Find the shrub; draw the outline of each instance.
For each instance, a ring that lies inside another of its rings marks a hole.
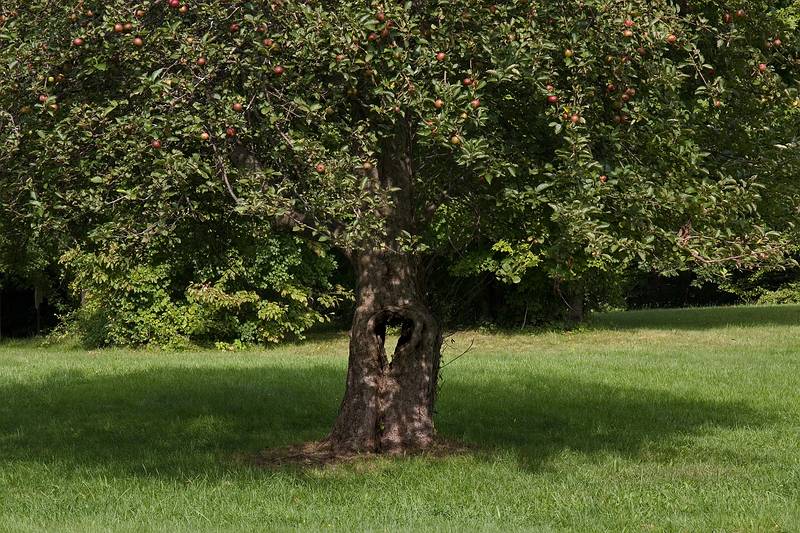
[[[759,304],[800,304],[800,282],[795,282],[786,285],[779,289],[767,292],[760,297],[758,301]]]
[[[185,347],[191,344],[218,342],[220,346],[277,342],[286,338],[302,338],[304,332],[314,325],[328,320],[332,311],[348,294],[328,281],[336,264],[325,249],[308,247],[297,237],[241,233],[249,236],[230,243],[216,254],[206,254],[204,249],[194,249],[194,253],[168,254],[154,250],[145,257],[136,257],[113,245],[101,251],[88,251],[77,247],[63,255],[62,262],[72,275],[70,287],[81,300],[80,306],[68,319],[68,330],[77,334],[87,346],[154,344],[171,348]]]

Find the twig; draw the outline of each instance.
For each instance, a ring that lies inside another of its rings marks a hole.
[[[440,370],[448,366],[465,355],[471,351],[474,346],[475,342],[475,341],[474,337],[471,342],[469,347],[462,353],[458,356],[453,359],[440,367]]]

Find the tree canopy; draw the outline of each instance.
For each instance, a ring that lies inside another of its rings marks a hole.
[[[203,217],[203,207],[229,193],[237,212],[289,217],[291,222],[344,245],[363,242],[386,230],[379,214],[394,194],[369,184],[384,141],[400,126],[414,129],[414,228],[405,228],[403,244],[418,248],[487,235],[506,261],[493,267],[513,277],[513,270],[538,259],[580,255],[580,262],[607,261],[633,255],[707,260],[744,255],[738,247],[775,256],[778,245],[757,213],[760,195],[770,178],[759,160],[751,169],[742,155],[757,154],[791,141],[774,123],[792,124],[797,114],[785,117],[793,77],[788,30],[770,2],[751,2],[739,9],[714,2],[548,2],[414,2],[385,6],[353,2],[180,2],[121,2],[11,3],[3,18],[4,173],[16,188],[4,187],[17,220],[33,217],[53,234],[141,242],[159,238],[180,217]],[[776,157],[775,174],[792,167]]]

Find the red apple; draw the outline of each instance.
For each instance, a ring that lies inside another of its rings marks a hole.
[[[236,136],[237,135],[237,131],[236,128],[232,127],[228,127],[226,130],[226,136],[230,138],[232,138]]]
[[[124,25],[121,23],[115,23],[113,29],[115,33],[122,33],[124,30]]]
[[[160,140],[156,139],[155,139],[151,141],[151,147],[155,149],[160,149],[162,145],[161,144]]]
[[[237,102],[232,105],[232,109],[236,112],[242,112],[243,110],[244,109],[242,104],[238,102]]]
[[[623,36],[627,38],[629,38],[633,37],[634,34],[632,30],[628,29],[627,29],[623,31]]]
[[[444,105],[444,101],[440,99],[436,99],[434,102],[434,107],[437,109],[441,109]]]
[[[766,64],[762,63],[761,62],[758,66],[758,68],[761,73],[765,73],[768,69],[768,67]]]
[[[608,181],[608,177],[605,175],[601,175],[599,179],[601,183],[606,183]]]
[[[197,59],[196,64],[201,67],[206,65],[207,61],[206,58],[202,57],[201,57]]]
[[[580,116],[577,114],[573,114],[570,118],[571,122],[574,124],[578,124],[580,121]]]
[[[736,11],[736,16],[739,18],[744,18],[746,15],[746,13],[744,9],[740,9]]]
[[[552,105],[556,105],[558,102],[558,96],[554,95],[551,95],[547,97],[547,102]]]
[[[782,42],[780,38],[775,38],[772,43],[775,47],[779,47],[782,46]]]
[[[723,15],[723,20],[726,24],[730,24],[732,22],[733,18],[731,14],[727,12]]]
[[[202,132],[200,136],[201,140],[206,141],[207,141],[211,138],[210,137],[209,133],[206,132]]]
[[[672,34],[669,34],[666,39],[669,44],[674,44],[676,43],[678,39],[676,35]]]
[[[443,52],[438,52],[436,55],[436,60],[440,62],[444,61],[446,58],[446,54]]]
[[[168,3],[171,8],[177,9],[180,5],[180,0],[169,0],[169,2]]]
[[[129,22],[126,22],[123,27],[126,33],[132,31],[133,27],[133,24]]]
[[[135,13],[136,18],[143,18],[145,15],[146,14],[144,10],[140,9],[137,9]]]
[[[465,78],[463,81],[463,85],[465,86],[469,86],[473,85],[474,81],[472,78]]]
[[[634,21],[630,19],[626,19],[624,22],[625,27],[630,28],[632,28],[635,24],[635,22]]]
[[[274,44],[274,40],[270,38],[265,38],[263,41],[263,45],[268,48],[273,46]]]
[[[46,95],[42,94],[40,95],[39,95],[38,99],[40,103],[44,103],[46,102],[48,98]]]
[[[476,98],[471,101],[470,104],[473,109],[476,109],[480,107],[481,106],[481,102],[480,100]]]
[[[276,76],[281,76],[284,74],[285,70],[283,66],[278,65],[273,68],[273,71]]]
[[[318,163],[315,167],[316,172],[320,174],[322,174],[326,172],[326,166],[322,163]]]
[[[140,37],[135,37],[133,40],[133,45],[137,47],[139,47],[143,46],[144,42],[142,38]]]
[[[378,35],[374,32],[372,32],[368,35],[367,39],[368,41],[373,42],[377,40],[378,39]]]
[[[73,40],[72,43],[74,46],[79,47],[83,45],[85,41],[84,40],[83,38],[78,37]]]
[[[237,23],[233,23],[229,25],[229,30],[231,33],[235,33],[239,31],[240,29],[240,25]]]

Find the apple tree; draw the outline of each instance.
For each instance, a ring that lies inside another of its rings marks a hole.
[[[761,215],[766,176],[753,167],[742,173],[720,164],[715,132],[735,119],[742,128],[755,127],[764,108],[779,107],[796,97],[796,44],[772,12],[775,2],[560,0],[556,1],[410,0],[406,2],[286,0],[122,0],[92,1],[5,0],[0,25],[0,195],[15,224],[34,227],[47,236],[114,239],[131,250],[149,245],[180,219],[202,215],[205,204],[227,198],[230,216],[249,216],[343,251],[355,268],[357,284],[345,397],[327,442],[334,451],[394,451],[429,447],[434,437],[433,415],[442,340],[441,327],[426,303],[424,265],[451,250],[480,247],[467,264],[512,281],[541,263],[564,275],[637,263],[666,271],[686,264],[739,266],[782,261],[788,243]],[[400,326],[400,339],[393,351],[385,348],[387,326]]]

